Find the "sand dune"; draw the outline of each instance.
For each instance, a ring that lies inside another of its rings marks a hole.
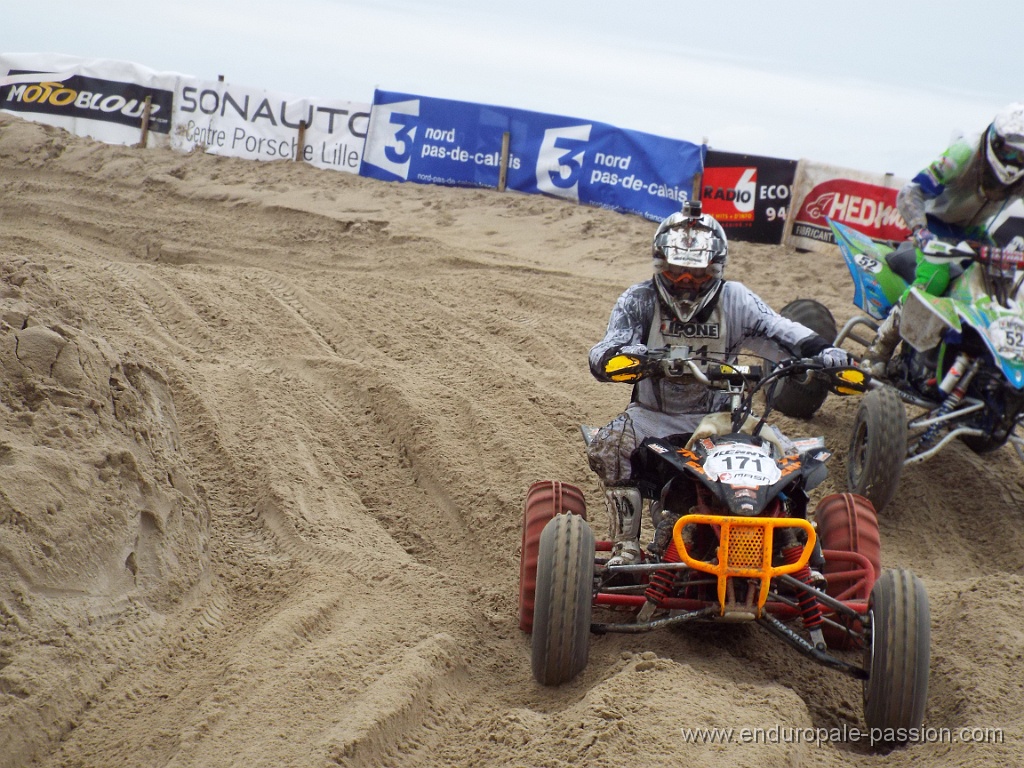
[[[583,487],[599,532],[605,515],[577,436],[579,423],[603,424],[625,404],[629,388],[593,381],[584,360],[621,289],[648,274],[650,221],[540,197],[373,181],[287,162],[266,163],[109,146],[0,114],[0,725],[0,766],[351,766],[592,765],[739,766],[1012,765],[1024,762],[1021,657],[1024,652],[1021,467],[1009,450],[981,459],[958,446],[906,474],[882,522],[883,565],[913,568],[931,591],[933,664],[927,724],[933,728],[1003,728],[1004,744],[922,743],[876,757],[863,743],[690,744],[680,736],[681,727],[835,728],[862,724],[859,683],[806,661],[756,627],[730,626],[593,639],[590,664],[580,678],[556,690],[539,687],[530,674],[528,638],[518,630],[516,600],[522,499],[532,481],[554,477]],[[728,271],[777,307],[808,294],[825,302],[841,321],[853,311],[841,259],[734,242]],[[823,434],[837,454],[821,495],[843,489],[845,445],[856,401],[831,399],[812,423],[782,421],[790,434]]]

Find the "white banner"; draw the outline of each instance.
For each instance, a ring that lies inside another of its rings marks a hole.
[[[212,154],[259,160],[300,160],[320,168],[359,173],[369,122],[371,105],[340,100],[303,98],[220,82],[206,82],[178,73],[160,73],[130,62],[96,60],[53,54],[0,54],[0,110],[61,128],[75,134],[114,144],[133,145],[140,142],[147,99],[149,104],[146,146],[169,146],[186,153],[198,148]]]
[[[51,54],[0,54],[0,110],[34,121],[62,128],[76,135],[90,137],[111,144],[133,145],[140,141],[147,98],[149,105],[147,146],[168,146],[171,129],[173,95],[182,76],[175,73],[159,73],[129,62],[109,61]]]
[[[296,98],[283,94],[219,82],[183,80],[175,99],[172,146],[185,152],[199,147],[212,154],[262,160],[299,159],[321,168],[358,173],[369,123],[370,105],[338,100]]]

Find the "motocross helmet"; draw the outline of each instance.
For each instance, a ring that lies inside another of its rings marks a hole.
[[[992,171],[1001,184],[1008,186],[1024,178],[1024,103],[1013,103],[999,112],[987,130],[984,141],[985,157]]]
[[[701,202],[687,202],[681,211],[672,214],[661,222],[655,233],[652,246],[654,282],[660,298],[681,322],[688,322],[714,299],[722,283],[728,254],[727,240],[723,228],[711,215],[701,213]]]

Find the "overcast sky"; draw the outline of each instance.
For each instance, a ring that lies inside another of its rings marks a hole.
[[[1001,107],[1024,98],[1024,66],[1020,54],[1024,8],[1019,0],[856,0],[846,3],[803,0],[775,3],[753,0],[689,3],[678,0],[519,0],[502,4],[480,0],[183,0],[156,4],[125,0],[9,0],[0,14],[0,53],[56,53],[134,62],[149,68],[281,92],[298,97],[322,97],[372,103],[374,88],[564,115],[697,143],[706,140],[714,149],[792,159],[806,158],[847,168],[910,178],[959,133],[978,133]]]

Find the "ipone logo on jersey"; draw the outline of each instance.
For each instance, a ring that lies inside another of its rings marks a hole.
[[[704,211],[722,222],[753,221],[757,186],[757,167],[714,167],[704,169],[703,188],[701,199]]]
[[[701,323],[691,322],[683,323],[674,318],[664,320],[661,324],[661,332],[663,336],[679,337],[688,339],[699,338],[707,338],[716,339],[720,337],[720,325],[716,323]]]

